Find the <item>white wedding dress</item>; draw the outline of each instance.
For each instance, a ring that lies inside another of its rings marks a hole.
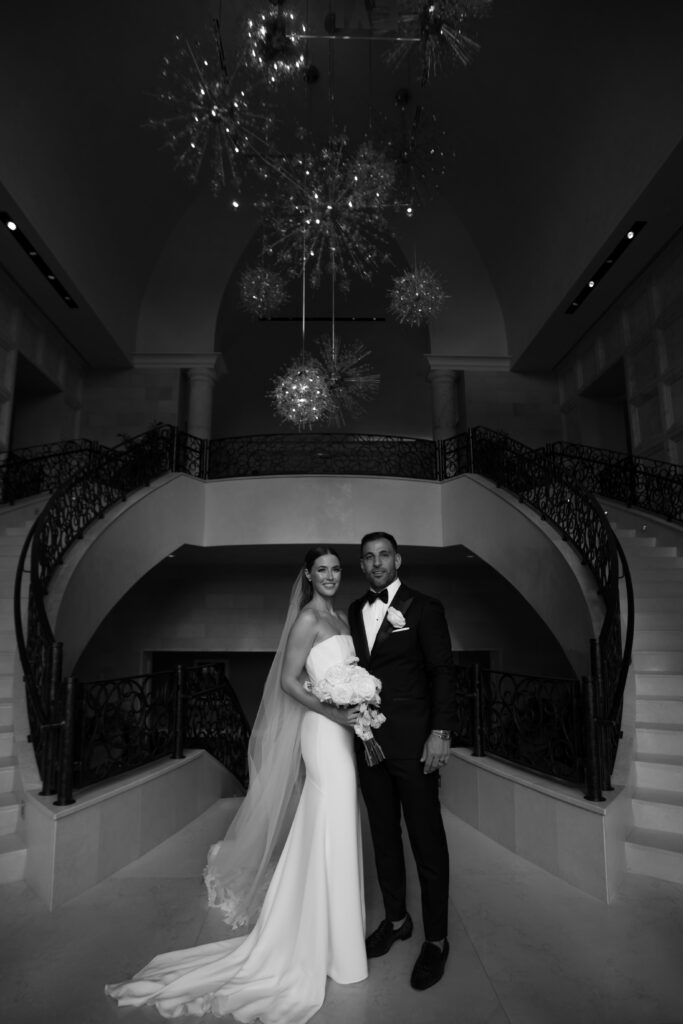
[[[217,1016],[231,1015],[241,1023],[259,1020],[265,1024],[304,1024],[323,1004],[327,976],[344,985],[367,978],[360,824],[352,731],[313,711],[305,711],[301,727],[301,744],[306,776],[295,818],[271,881],[258,919],[250,934],[157,956],[129,982],[105,986],[105,991],[122,1005],[153,1005],[166,1018],[212,1013]],[[313,647],[305,663],[309,679],[320,679],[330,668],[355,654],[350,636],[332,636]]]

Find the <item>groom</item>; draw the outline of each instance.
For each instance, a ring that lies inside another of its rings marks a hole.
[[[386,759],[375,766],[366,766],[361,742],[356,741],[361,789],[366,803],[386,917],[366,941],[367,957],[384,956],[396,940],[411,937],[413,925],[406,907],[406,879],[401,830],[402,810],[419,876],[425,940],[411,976],[412,987],[425,990],[442,977],[449,950],[447,928],[449,856],[438,796],[439,768],[448,762],[451,730],[454,726],[454,680],[449,633],[441,603],[406,587],[397,576],[402,561],[394,538],[386,532],[368,533],[361,541],[361,567],[371,589],[349,607],[350,629],[360,664],[382,681],[382,711],[387,720],[376,733]]]

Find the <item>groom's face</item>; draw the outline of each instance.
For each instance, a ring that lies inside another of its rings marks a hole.
[[[361,569],[372,589],[378,591],[385,588],[396,579],[401,563],[401,556],[396,552],[388,539],[381,538],[376,540],[366,542],[363,546],[361,560]]]

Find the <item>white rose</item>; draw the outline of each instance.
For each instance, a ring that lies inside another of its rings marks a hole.
[[[406,624],[405,616],[396,608],[391,605],[387,611],[386,616],[392,626],[396,629],[404,628]]]

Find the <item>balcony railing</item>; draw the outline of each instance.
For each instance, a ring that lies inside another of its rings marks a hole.
[[[83,445],[75,471],[59,483],[35,525],[20,561],[15,609],[20,653],[26,681],[32,736],[46,792],[57,791],[60,803],[70,800],[75,768],[63,750],[76,743],[77,721],[83,721],[87,702],[98,692],[95,684],[72,684],[73,720],[69,725],[67,689],[61,678],[60,651],[45,614],[44,599],[50,579],[69,546],[98,518],[130,492],[171,471],[205,479],[284,474],[373,475],[444,481],[464,473],[479,473],[533,508],[573,545],[593,573],[606,610],[600,635],[591,646],[591,680],[555,680],[491,673],[476,674],[472,680],[458,672],[462,730],[477,749],[583,787],[590,799],[600,799],[610,782],[619,737],[623,689],[630,660],[633,616],[630,590],[627,634],[622,641],[619,596],[620,573],[628,577],[628,568],[603,510],[583,483],[593,484],[597,456],[584,458],[591,471],[577,472],[581,451],[554,445],[535,450],[493,431],[478,427],[446,441],[368,435],[282,434],[204,441],[165,425],[160,425],[113,448]],[[32,538],[31,577],[26,640],[21,626],[19,591],[27,549]],[[140,683],[121,680],[109,705],[122,704]],[[121,756],[102,757],[98,772],[117,771]],[[658,489],[641,486],[637,493],[641,501],[650,500]]]

